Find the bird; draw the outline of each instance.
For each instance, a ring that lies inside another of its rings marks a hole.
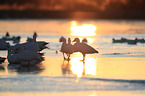
[[[88,41],[85,37],[82,41],[82,42],[87,43]]]
[[[86,54],[88,54],[99,53],[99,52],[89,45],[85,43],[81,42],[80,42],[79,38],[76,38],[72,41],[77,43],[74,44],[74,48],[77,52],[81,52],[83,55],[83,62],[85,59]]]
[[[35,38],[27,37],[27,42],[33,42],[35,40],[33,39]],[[35,33],[32,35],[37,37],[38,36],[36,32],[33,32]]]
[[[7,50],[10,46],[10,44],[5,42],[5,40],[1,39],[0,42],[0,50]]]
[[[11,48],[14,50],[20,47],[24,47],[25,50],[29,50],[32,51],[37,52],[45,48],[40,49],[39,45],[37,44],[36,37],[38,36],[34,35],[33,36],[33,41],[32,42],[28,42],[19,44],[17,44]]]
[[[14,50],[10,48],[8,49],[8,53],[7,58],[9,63],[12,64],[20,64],[25,65],[23,64],[28,65],[34,65],[34,62],[36,66],[36,63],[43,61],[43,60],[40,54],[37,53],[29,50],[24,50],[24,47],[20,47],[16,50]]]
[[[6,31],[6,35],[4,36],[9,37],[10,36],[8,31],[7,33]]]
[[[28,36],[27,41],[27,43],[25,43],[26,47],[26,49],[30,50],[33,51],[31,50],[36,51],[42,51],[44,49],[51,49],[49,48],[45,45],[49,44],[49,42],[41,41],[36,41],[37,33],[36,35],[36,31],[33,36],[33,38],[29,38]]]
[[[63,42],[61,48],[61,50],[60,50],[63,54],[64,60],[70,60],[70,55],[74,52],[75,52],[73,45],[71,44],[71,40],[72,39],[68,38],[68,43],[66,43],[66,39],[62,36],[59,41],[62,42]],[[66,59],[64,53],[68,56],[68,59]]]
[[[15,37],[13,37],[13,43],[17,43],[16,44],[20,42],[21,37],[19,36]]]
[[[2,57],[0,57],[0,64],[5,61],[6,58]]]
[[[26,43],[25,48],[31,51],[32,51],[36,52],[40,50],[40,49],[37,43],[36,44],[36,39],[37,35],[35,33],[33,36],[33,41],[32,42],[28,42]]]

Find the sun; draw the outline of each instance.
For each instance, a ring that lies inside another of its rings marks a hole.
[[[71,35],[74,36],[95,36],[96,34],[97,27],[95,25],[91,24],[86,24],[78,25],[76,21],[72,21],[71,24]]]

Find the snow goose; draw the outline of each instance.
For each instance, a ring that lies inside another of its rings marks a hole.
[[[25,47],[27,51],[28,50],[36,52],[40,50],[40,49],[37,43],[36,44],[36,39],[37,35],[33,35],[33,42],[29,42],[25,43]]]
[[[69,60],[70,58],[70,54],[71,54],[75,51],[72,44],[71,43],[71,39],[69,37],[68,41],[68,45],[66,42],[66,39],[63,37],[61,37],[59,41],[62,42],[63,42],[61,48],[61,50],[60,50],[63,54],[64,60]],[[68,56],[68,59],[65,58],[64,53]]]
[[[2,57],[0,57],[0,64],[5,61],[6,58]]]
[[[0,42],[0,50],[7,50],[10,46],[10,44],[5,42]]]
[[[83,55],[83,62],[85,59],[85,55],[87,54],[100,53],[92,47],[85,43],[80,42],[79,38],[76,38],[72,41],[77,43],[74,44],[74,48],[77,52],[81,52]]]
[[[17,63],[15,64],[19,63],[23,65],[26,64],[24,65],[29,65],[33,62],[35,61],[35,64],[37,62],[41,62],[43,60],[40,54],[37,53],[29,50],[24,50],[24,48],[23,47],[19,47],[18,51],[16,54],[15,50],[11,50],[11,49],[8,50],[8,54],[7,58],[9,63],[12,64],[13,64]]]

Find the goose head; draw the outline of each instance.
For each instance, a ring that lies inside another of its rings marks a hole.
[[[62,36],[59,40],[59,42],[61,42],[66,43],[66,39]]]
[[[73,41],[73,42],[80,43],[80,39],[79,38],[75,38]]]
[[[35,33],[33,36],[33,41],[36,42],[37,35]]]
[[[85,38],[81,41],[87,43],[88,42],[86,38]]]
[[[68,38],[68,44],[71,44],[71,40],[72,39]]]

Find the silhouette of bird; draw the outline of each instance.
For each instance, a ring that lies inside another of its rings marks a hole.
[[[85,37],[82,41],[82,42],[87,43],[88,41]]]
[[[19,63],[23,65],[26,64],[26,65],[31,64],[32,66],[32,62],[35,62],[36,65],[36,62],[41,62],[43,60],[40,54],[37,53],[29,50],[24,50],[24,48],[23,47],[19,47],[19,48],[16,53],[15,50],[10,49],[12,48],[9,48],[7,58],[9,63],[14,64],[15,64]]]
[[[81,52],[83,55],[83,62],[85,59],[85,55],[88,54],[99,53],[99,52],[89,45],[85,43],[81,42],[80,42],[79,38],[76,38],[72,41],[77,43],[74,44],[74,48],[77,52]]]
[[[28,42],[20,44],[15,45],[14,48],[16,49],[23,46],[25,49],[26,50],[28,50],[36,52],[40,51],[40,48],[37,43],[36,38],[38,36],[34,35],[33,36],[33,41],[32,42]]]
[[[7,50],[10,46],[10,44],[5,42],[0,42],[0,50]]]
[[[71,44],[71,40],[72,39],[68,38],[68,44],[66,43],[66,39],[62,36],[59,41],[62,42],[63,42],[61,48],[61,50],[60,50],[63,54],[64,60],[70,60],[70,55],[74,52],[75,52],[73,45]],[[68,56],[68,59],[65,58],[64,53]]]
[[[2,57],[0,57],[0,64],[5,61],[6,58]]]
[[[9,37],[10,36],[8,31],[7,33],[6,31],[6,35],[4,36]]]

